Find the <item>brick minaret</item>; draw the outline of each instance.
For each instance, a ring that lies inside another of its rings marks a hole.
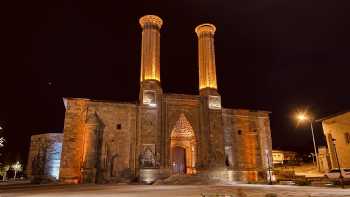
[[[221,98],[217,90],[216,69],[215,61],[214,38],[214,34],[216,30],[215,26],[211,24],[202,24],[196,27],[195,31],[198,37],[198,52],[199,74],[199,87],[202,105],[201,106],[201,133],[205,136],[207,143],[203,145],[202,149],[206,149],[207,153],[202,156],[204,162],[209,169],[218,169],[224,166],[225,158],[223,139],[224,139],[222,121]]]
[[[195,31],[198,37],[198,52],[199,74],[199,87],[201,94],[205,92],[216,92],[217,88],[216,71],[215,59],[214,38],[214,34],[216,30],[215,26],[211,24],[203,24],[196,27]]]
[[[139,97],[140,101],[140,105],[138,113],[138,123],[137,148],[136,158],[142,158],[147,148],[152,150],[152,154],[155,159],[157,164],[161,162],[159,156],[162,150],[161,145],[161,129],[162,95],[162,91],[160,83],[160,29],[163,23],[162,19],[154,15],[147,15],[140,18],[139,22],[142,28],[142,38],[141,61],[140,92]],[[142,169],[146,167],[139,164],[138,161],[135,168]],[[160,168],[158,164],[153,166],[147,166],[147,167],[152,169]],[[154,173],[158,173],[157,171],[153,171]]]
[[[140,88],[140,96],[139,96],[141,104],[144,104],[148,101],[145,101],[144,96],[151,92],[156,92],[156,103],[161,99],[157,97],[162,94],[162,90],[160,84],[160,29],[163,23],[162,19],[157,16],[153,15],[147,15],[140,18],[139,22],[142,28],[142,36],[141,57]]]
[[[139,22],[143,30],[142,33],[142,43],[141,66],[141,79],[140,77],[141,82],[148,80],[153,80],[160,81],[160,29],[163,23],[162,19],[157,16],[153,15],[147,15],[140,18]]]

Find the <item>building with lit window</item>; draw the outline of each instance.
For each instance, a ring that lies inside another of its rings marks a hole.
[[[350,168],[350,111],[346,111],[323,118],[318,121],[322,121],[323,131],[326,138],[328,149],[329,154],[330,158],[331,168],[338,168],[338,161],[341,168]],[[337,157],[339,158],[337,162]]]
[[[67,183],[92,183],[125,182],[137,179],[147,183],[176,174],[192,175],[205,174],[214,179],[223,179],[235,181],[253,181],[267,179],[267,172],[271,158],[271,138],[269,112],[265,111],[226,108],[222,106],[216,78],[216,69],[214,43],[215,26],[211,24],[201,24],[194,29],[198,39],[198,52],[199,88],[198,95],[173,94],[163,92],[161,85],[160,66],[160,32],[163,22],[161,18],[153,15],[146,15],[139,20],[142,30],[140,86],[138,101],[128,103],[78,98],[64,98],[66,109],[64,127],[64,133],[59,176],[60,181]]]
[[[278,164],[282,165],[285,164],[296,164],[298,162],[297,153],[292,151],[274,150],[272,150],[272,160],[274,165]]]

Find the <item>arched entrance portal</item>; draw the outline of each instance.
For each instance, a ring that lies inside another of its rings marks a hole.
[[[171,132],[170,147],[171,148],[170,155],[170,160],[172,168],[172,172],[175,174],[195,174],[196,172],[195,168],[196,158],[196,142],[193,128],[183,113],[180,116]]]

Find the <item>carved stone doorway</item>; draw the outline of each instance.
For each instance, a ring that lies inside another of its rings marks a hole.
[[[186,174],[186,149],[178,146],[176,146],[172,148],[173,155],[172,170],[174,174]]]
[[[173,173],[195,174],[196,172],[195,166],[196,162],[196,143],[195,134],[193,129],[190,123],[187,119],[183,113],[180,116],[171,132],[170,147],[170,165]]]

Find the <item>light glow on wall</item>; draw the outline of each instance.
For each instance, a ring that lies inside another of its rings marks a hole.
[[[48,155],[48,164],[47,162],[48,168],[48,175],[51,177],[56,179],[57,181],[59,178],[60,161],[61,159],[62,143],[54,143],[53,146],[53,150],[55,151]]]
[[[139,21],[141,26],[143,30],[142,32],[141,61],[141,76],[140,78],[141,82],[147,80],[155,80],[160,81],[160,29],[163,23],[162,19],[157,16],[153,15],[148,15],[141,17]]]
[[[215,58],[214,39],[214,34],[216,30],[215,26],[211,24],[203,24],[196,27],[195,32],[197,33],[198,39],[198,53],[199,75],[199,88],[200,90],[206,88],[208,88],[217,89],[216,68]]]

